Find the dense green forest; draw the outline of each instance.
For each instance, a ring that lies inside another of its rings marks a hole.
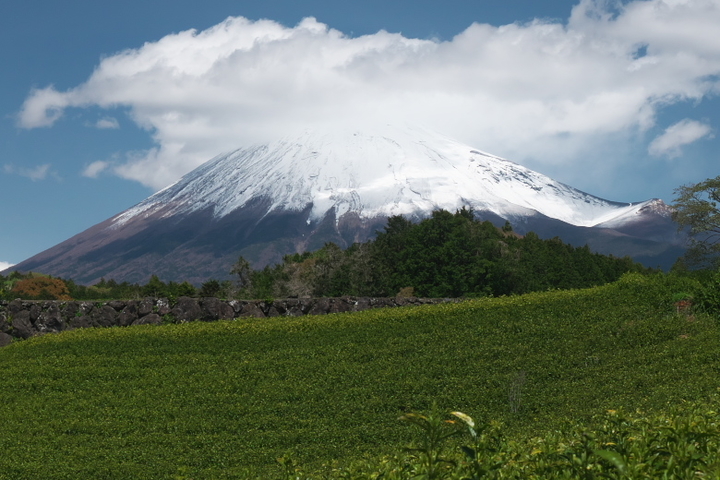
[[[524,236],[515,234],[509,224],[500,229],[489,222],[477,220],[471,210],[463,209],[453,213],[441,210],[434,212],[430,218],[414,223],[400,216],[391,217],[383,231],[379,232],[375,240],[356,244],[345,250],[330,242],[318,251],[285,256],[283,263],[252,271],[248,262],[240,258],[232,271],[236,281],[210,279],[199,287],[183,282],[164,282],[155,275],[144,285],[121,283],[104,279],[90,287],[41,275],[12,274],[7,278],[0,277],[0,294],[2,298],[99,300],[112,298],[210,296],[248,298],[323,297],[348,295],[368,296],[477,297],[517,294],[554,289],[583,288],[615,281],[625,272],[647,272],[644,267],[628,258],[618,258],[592,253],[588,247],[573,247],[556,238],[544,240],[531,232]]]
[[[517,294],[554,289],[581,288],[604,284],[618,279],[623,273],[649,271],[629,258],[618,258],[592,253],[587,246],[578,248],[564,243],[558,238],[543,240],[531,232],[524,236],[515,234],[509,224],[499,229],[488,221],[477,220],[471,210],[463,209],[453,214],[444,210],[435,211],[430,218],[414,223],[401,216],[391,217],[383,231],[372,241],[354,245],[344,251],[334,244],[328,244],[316,252],[286,256],[283,263],[257,271],[250,271],[242,258],[233,271],[239,275],[244,296],[257,298],[299,296],[394,296],[401,292],[421,297],[475,297]]]

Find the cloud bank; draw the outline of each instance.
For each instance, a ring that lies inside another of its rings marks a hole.
[[[498,27],[475,23],[449,41],[415,39],[384,31],[352,38],[309,17],[293,28],[267,20],[254,21],[232,17],[206,31],[189,30],[104,58],[86,82],[64,92],[50,86],[30,92],[17,119],[24,128],[48,127],[57,122],[68,108],[127,108],[132,120],[151,134],[157,146],[112,165],[97,162],[83,172],[90,177],[109,167],[116,174],[159,190],[218,153],[266,140],[302,127],[373,122],[417,122],[485,150],[519,160],[531,156],[556,164],[566,162],[610,135],[629,131],[642,132],[654,126],[661,108],[678,102],[697,101],[720,91],[720,0],[635,0],[609,11],[604,0],[581,0],[564,23],[540,21]],[[690,120],[672,127],[649,148],[652,154],[675,155],[681,146],[703,137],[701,124]]]
[[[2,167],[5,174],[16,175],[22,176],[34,181],[44,180],[51,173],[50,169],[51,165],[47,164],[39,165],[33,168],[20,167],[10,164],[6,164]]]
[[[82,176],[90,178],[97,178],[100,174],[111,166],[111,162],[107,161],[95,161],[85,167],[81,173]]]
[[[656,138],[649,144],[648,151],[651,155],[658,156],[665,156],[669,158],[676,158],[682,155],[681,147],[692,143],[700,139],[710,136],[712,130],[710,126],[693,120],[685,119],[667,128],[664,133]]]
[[[0,271],[3,271],[13,266],[14,266],[14,264],[2,261],[0,261]]]

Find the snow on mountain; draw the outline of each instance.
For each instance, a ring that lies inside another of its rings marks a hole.
[[[600,222],[596,226],[607,228],[616,228],[636,222],[648,215],[653,214],[671,220],[671,210],[661,199],[653,199],[644,202],[633,204],[631,208],[624,209],[616,215],[614,215],[608,219]]]
[[[210,278],[225,279],[240,255],[259,268],[282,261],[284,255],[314,250],[331,241],[342,247],[369,240],[387,223],[387,216],[403,214],[416,220],[430,215],[433,210],[472,207],[481,217],[499,224],[506,218],[520,235],[533,230],[542,238],[558,237],[576,246],[588,245],[595,252],[635,258],[648,266],[669,268],[684,251],[684,239],[679,236],[667,206],[658,199],[629,205],[607,201],[585,193],[522,166],[420,128],[387,126],[316,131],[309,129],[268,143],[240,149],[217,157],[137,205],[78,234],[14,266],[21,271],[38,271],[92,285],[102,278],[144,283],[154,274],[165,281],[189,281],[198,285]]]
[[[386,126],[379,128],[326,131],[309,130],[265,144],[241,149],[216,157],[175,183],[114,218],[112,227],[117,228],[137,217],[167,217],[187,214],[211,207],[216,218],[221,218],[246,205],[252,199],[260,197],[270,198],[270,210],[301,211],[312,205],[308,223],[321,220],[334,206],[337,219],[347,212],[356,212],[361,219],[402,214],[425,216],[432,211],[440,208],[452,211],[467,205],[479,211],[490,211],[504,218],[525,217],[537,213],[577,226],[610,225],[632,220],[639,211],[659,201],[655,200],[634,204],[610,202],[580,191],[522,166],[421,128]]]

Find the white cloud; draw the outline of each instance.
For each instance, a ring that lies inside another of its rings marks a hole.
[[[0,262],[0,271],[3,271],[13,266],[15,265],[7,262],[1,261]]]
[[[649,144],[648,151],[652,156],[666,156],[670,158],[676,158],[682,155],[681,147],[711,135],[712,130],[709,125],[688,119],[685,119],[667,128],[664,133],[657,137]]]
[[[117,119],[113,117],[105,117],[100,119],[96,122],[95,127],[99,129],[119,129],[119,123]]]
[[[18,167],[11,164],[4,164],[3,169],[6,174],[14,174],[28,178],[33,181],[43,180],[51,173],[50,169],[51,165],[47,164],[40,165],[33,168]]]
[[[87,177],[92,178],[96,178],[111,165],[111,162],[105,161],[95,161],[86,166],[81,173],[81,175]]]
[[[56,91],[52,85],[42,89],[32,89],[29,99],[33,100],[24,103],[20,117],[20,121],[21,125],[27,128],[48,127],[61,117],[64,109],[70,104],[67,93],[63,93]]]
[[[501,26],[474,24],[449,41],[420,40],[386,32],[351,38],[309,17],[292,29],[268,20],[254,21],[232,17],[206,31],[184,31],[105,58],[85,83],[62,93],[51,87],[30,92],[18,117],[20,126],[30,128],[52,125],[68,107],[128,107],[132,119],[151,134],[157,146],[139,155],[132,154],[113,170],[116,174],[159,189],[218,153],[251,143],[256,143],[298,127],[326,123],[411,120],[489,151],[518,160],[532,157],[539,162],[560,164],[591,156],[580,155],[619,132],[643,131],[654,125],[659,108],[686,100],[700,101],[710,93],[720,91],[720,34],[720,0],[662,0],[630,1],[611,14],[603,0],[582,0],[573,10],[567,23],[534,22]]]

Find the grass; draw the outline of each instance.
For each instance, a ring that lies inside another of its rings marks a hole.
[[[558,291],[434,306],[402,308],[313,317],[257,319],[175,325],[79,330],[22,341],[0,350],[0,403],[4,412],[0,430],[0,478],[14,479],[245,478],[251,476],[274,478],[282,474],[275,459],[285,456],[311,470],[333,461],[347,463],[365,456],[372,458],[401,449],[414,435],[396,419],[412,411],[428,411],[435,402],[441,409],[462,411],[481,421],[502,420],[505,435],[527,438],[563,427],[568,421],[592,421],[592,416],[607,409],[663,411],[673,404],[711,397],[719,385],[720,345],[716,323],[711,317],[677,315],[672,295],[687,288],[671,278],[630,275],[615,284],[585,290]]]

